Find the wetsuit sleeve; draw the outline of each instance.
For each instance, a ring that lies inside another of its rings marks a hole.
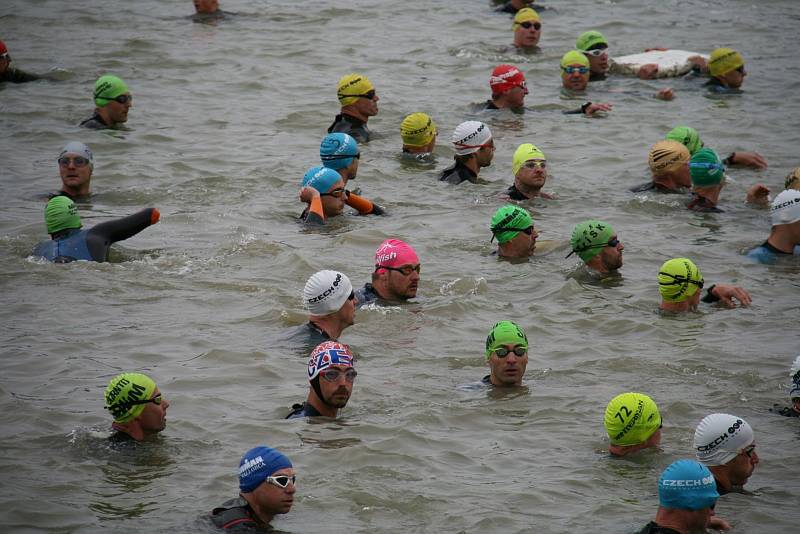
[[[321,198],[316,197],[311,200],[310,205],[306,213],[305,222],[309,223],[318,224],[325,224],[325,218]]]
[[[720,301],[721,299],[713,294],[712,292],[716,285],[717,284],[714,284],[707,289],[707,293],[706,294],[701,300],[705,303],[714,303]]]
[[[359,211],[360,215],[366,215],[371,214],[380,215],[384,214],[384,209],[371,201],[348,191],[346,201],[347,205]]]
[[[87,236],[87,245],[92,256],[95,261],[105,261],[108,249],[113,243],[127,239],[137,234],[146,228],[160,221],[160,211],[155,208],[147,208],[129,216],[98,224],[89,230]]]
[[[37,75],[29,73],[23,71],[18,69],[13,68],[8,70],[6,76],[4,76],[2,81],[8,81],[12,83],[24,83],[39,80],[41,77]]]

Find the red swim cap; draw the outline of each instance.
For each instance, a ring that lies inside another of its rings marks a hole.
[[[502,64],[493,69],[489,84],[493,94],[501,94],[506,92],[517,86],[525,87],[525,76],[517,67],[509,64]]]
[[[0,42],[0,54],[4,54],[7,53],[7,48],[5,44],[1,39]]]

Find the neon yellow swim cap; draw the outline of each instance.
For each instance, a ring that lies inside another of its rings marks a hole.
[[[121,95],[129,92],[129,89],[123,80],[116,76],[110,75],[103,75],[95,83],[93,97],[96,106],[102,107],[108,104],[116,98]]]
[[[656,431],[662,426],[662,419],[656,404],[650,397],[644,394],[630,392],[621,394],[613,398],[607,406],[604,418],[604,426],[612,444],[622,446],[628,446],[643,443]]]
[[[362,96],[375,88],[367,77],[362,75],[353,73],[343,76],[339,81],[337,89],[337,97],[342,106],[353,104]]]
[[[425,113],[418,112],[408,115],[402,122],[400,128],[401,135],[404,145],[414,147],[423,147],[429,144],[437,134],[437,130],[435,122]]]
[[[533,8],[526,7],[518,10],[514,18],[512,28],[513,32],[517,30],[523,22],[539,22],[540,18],[537,12]]]
[[[577,50],[573,50],[566,53],[561,59],[560,66],[563,68],[572,65],[590,66],[589,60],[586,55]]]
[[[525,334],[522,330],[516,323],[509,321],[502,321],[495,324],[490,331],[487,337],[485,350],[486,358],[489,359],[494,351],[498,348],[504,345],[509,345],[522,346],[527,349],[528,347],[528,340]]]
[[[544,153],[534,145],[529,143],[525,143],[520,145],[516,150],[513,156],[512,163],[512,170],[515,177],[524,163],[530,160],[546,160]]]
[[[122,373],[111,379],[105,391],[106,410],[108,409],[117,423],[127,423],[139,416],[144,410],[147,404],[139,402],[151,399],[156,387],[155,382],[146,375],[138,373]]]
[[[702,275],[696,265],[690,260],[686,258],[677,258],[666,261],[661,267],[658,276],[659,290],[662,297],[665,301],[678,303],[685,301],[692,297],[697,291],[703,287],[704,281]]]
[[[730,48],[718,48],[711,53],[708,63],[709,72],[713,77],[723,75],[744,65],[744,60],[740,53]]]
[[[601,32],[594,30],[586,31],[578,37],[576,41],[576,48],[579,50],[585,51],[598,44],[604,44],[608,45],[608,42]]]

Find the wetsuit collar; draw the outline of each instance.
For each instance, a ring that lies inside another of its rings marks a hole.
[[[327,332],[312,321],[309,321],[307,324],[309,328],[325,338],[326,339],[331,339],[331,337]]]
[[[790,252],[784,252],[784,251],[777,248],[769,243],[769,240],[766,240],[761,246],[767,249],[771,252],[777,254],[788,255],[792,255],[794,251]]]

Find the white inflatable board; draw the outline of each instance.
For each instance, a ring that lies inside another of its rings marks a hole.
[[[665,51],[653,51],[637,54],[611,58],[611,71],[616,73],[636,75],[639,69],[642,65],[655,63],[659,66],[657,78],[660,78],[680,76],[689,72],[692,67],[692,63],[688,61],[688,58],[694,56],[701,56],[708,61],[708,55],[682,50],[669,50]]]

